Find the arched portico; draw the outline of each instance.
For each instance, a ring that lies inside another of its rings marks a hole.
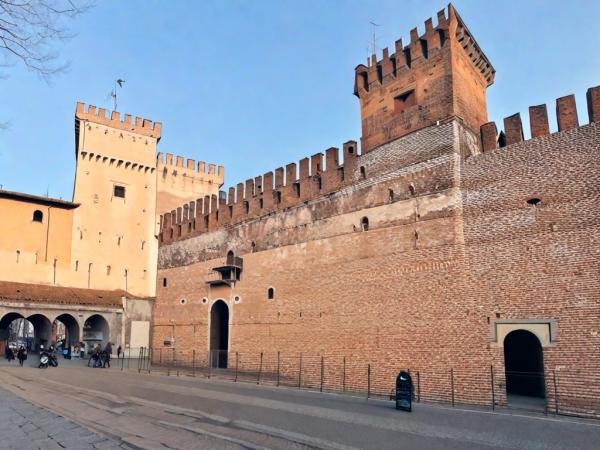
[[[26,317],[19,313],[15,312],[9,312],[0,318],[0,339],[8,343],[8,341],[11,337],[11,324],[18,319],[22,319],[29,323],[33,328],[33,341],[31,350],[38,351],[41,345],[48,346],[51,344],[52,332],[52,323],[44,314],[33,314]],[[23,338],[23,336],[17,336],[17,330],[13,334],[12,338],[16,339]]]
[[[74,346],[80,342],[81,342],[81,336],[80,327],[78,321],[72,314],[64,313],[57,316],[52,324],[55,326],[58,321],[64,325],[64,336],[65,345],[70,346]],[[63,336],[56,336],[56,340],[59,341]]]
[[[217,300],[212,306],[210,316],[210,345],[211,363],[212,367],[227,368],[227,354],[229,346],[229,309],[226,303],[222,300]]]
[[[110,329],[108,321],[101,314],[94,314],[85,319],[83,330],[83,340],[86,344],[86,347],[88,351],[92,348],[98,345],[103,349],[110,340]]]

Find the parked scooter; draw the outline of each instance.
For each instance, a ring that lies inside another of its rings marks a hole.
[[[58,366],[58,362],[55,354],[44,350],[40,352],[40,362],[38,368],[48,368],[48,366],[56,367]]]
[[[38,368],[42,368],[44,369],[48,368],[50,358],[48,352],[44,351],[43,350],[40,354],[40,360]]]

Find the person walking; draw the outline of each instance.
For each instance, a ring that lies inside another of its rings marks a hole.
[[[122,348],[120,344],[117,349],[117,353],[118,359],[119,359],[122,352]]]
[[[6,353],[6,357],[9,363],[13,361],[15,358],[13,350],[8,346],[7,345]]]
[[[21,346],[19,350],[18,349],[17,357],[19,361],[20,366],[23,366],[25,360],[27,360],[27,351],[24,346]]]
[[[103,365],[103,368],[106,368],[107,365],[109,369],[110,367],[110,360],[112,352],[112,346],[110,342],[108,342],[104,350],[105,357]]]

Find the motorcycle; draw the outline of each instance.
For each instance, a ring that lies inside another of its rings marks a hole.
[[[45,369],[49,367],[49,366],[56,367],[58,366],[58,362],[56,356],[52,353],[46,352],[48,351],[44,351],[40,353],[40,362],[38,368],[43,368]]]
[[[58,365],[58,361],[56,356],[54,353],[50,353],[52,354],[49,354],[49,365],[53,367],[57,367]]]
[[[48,368],[50,358],[48,353],[44,351],[45,352],[40,353],[40,360],[38,368],[42,368],[44,369]]]

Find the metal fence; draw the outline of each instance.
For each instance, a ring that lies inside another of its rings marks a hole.
[[[169,375],[214,378],[231,381],[314,390],[324,392],[336,392],[376,399],[392,399],[395,394],[395,379],[400,370],[406,370],[413,376],[413,401],[442,403],[454,406],[467,405],[494,409],[498,407],[511,407],[556,414],[600,418],[600,376],[587,371],[571,370],[549,370],[544,373],[526,372],[505,372],[503,368],[491,366],[477,370],[468,370],[460,367],[436,368],[411,368],[392,365],[375,365],[353,356],[328,356],[299,353],[295,354],[285,354],[280,352],[264,353],[250,353],[219,351],[198,351],[191,349],[180,350],[169,347],[155,349],[142,347],[137,354],[128,351],[119,362],[121,370],[130,369],[148,373],[159,373]],[[507,396],[507,386],[511,393]]]

